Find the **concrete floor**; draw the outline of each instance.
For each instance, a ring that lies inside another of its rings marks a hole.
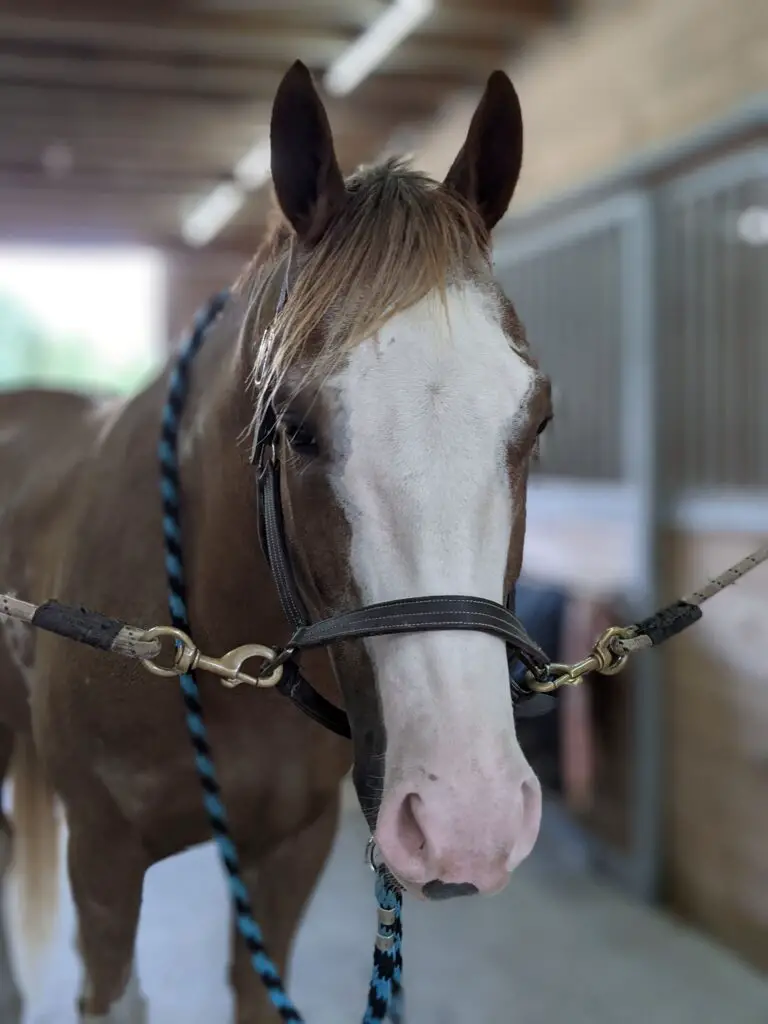
[[[685,1024],[766,1024],[768,1020],[768,980],[755,974],[728,954],[646,908],[636,906],[611,889],[535,857],[518,872],[503,896],[433,905],[405,903],[405,972],[410,1024]],[[139,943],[139,970],[151,1004],[151,1024],[226,1024],[232,1017],[224,980],[228,927],[225,888],[213,849],[207,845],[159,866],[149,873]],[[309,1024],[353,1024],[362,1018],[374,932],[372,877],[362,858],[366,834],[360,814],[347,811],[331,861],[309,911],[296,948],[292,991]],[[72,1024],[77,967],[69,941],[74,926],[69,902],[62,912],[60,940],[43,973],[25,981],[32,995],[25,1024]]]

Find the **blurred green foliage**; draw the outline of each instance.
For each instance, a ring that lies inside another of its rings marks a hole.
[[[105,391],[126,394],[139,390],[156,368],[145,352],[112,352],[107,342],[98,346],[85,337],[51,332],[14,296],[0,292],[0,385],[2,389],[37,386],[89,391]]]

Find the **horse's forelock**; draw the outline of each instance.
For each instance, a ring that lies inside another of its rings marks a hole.
[[[347,202],[318,243],[309,250],[298,253],[287,303],[277,315],[275,310],[289,252],[296,245],[283,219],[273,223],[269,235],[240,285],[249,296],[245,327],[246,336],[255,346],[255,376],[259,381],[258,406],[270,401],[289,369],[302,364],[314,379],[325,379],[357,344],[374,334],[395,314],[414,305],[432,291],[443,295],[452,282],[480,271],[486,260],[487,238],[477,214],[454,192],[394,160],[380,166],[359,171],[347,180]]]

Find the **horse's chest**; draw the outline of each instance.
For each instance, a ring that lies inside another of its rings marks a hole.
[[[313,743],[300,738],[312,724],[301,721],[277,728],[273,716],[268,728],[264,719],[266,694],[253,694],[261,703],[258,716],[251,715],[245,701],[224,716],[211,715],[208,727],[211,756],[230,822],[239,842],[256,853],[305,826],[330,798],[338,784],[339,772],[328,759],[317,758]],[[136,746],[119,750],[112,745],[99,756],[93,766],[127,817],[141,833],[147,845],[158,858],[210,839],[210,828],[203,809],[201,782],[195,768],[194,751],[187,736],[178,736],[174,728],[163,743],[154,728],[152,742],[137,756]],[[292,717],[295,710],[285,707]]]

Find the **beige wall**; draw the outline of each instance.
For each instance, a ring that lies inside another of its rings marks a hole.
[[[768,569],[765,565],[707,603],[704,620],[687,633],[671,641],[665,651],[667,732],[666,799],[667,878],[669,902],[678,912],[768,971],[768,657],[765,640],[768,617]],[[669,593],[687,593],[765,543],[765,536],[719,532],[676,536],[668,540],[665,562]]]
[[[520,92],[526,127],[526,155],[515,210],[566,191],[621,164],[632,155],[676,139],[731,112],[768,87],[768,1],[759,0],[626,0],[622,3],[593,0],[582,5],[586,11],[579,23],[545,36],[508,69]],[[476,101],[476,97],[455,102],[423,144],[417,161],[431,173],[443,175],[460,145]]]

